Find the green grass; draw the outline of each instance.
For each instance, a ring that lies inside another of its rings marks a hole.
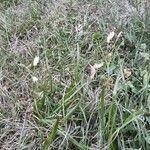
[[[144,5],[142,1],[131,1],[132,11],[124,3],[124,1],[115,0],[111,1],[95,0],[56,1],[22,0],[8,1],[4,0],[0,2],[0,149],[16,149],[21,150],[34,149],[49,150],[47,149],[76,150],[104,150],[108,149],[113,150],[146,150],[150,149],[150,42],[150,14],[147,8],[149,4]],[[97,70],[95,78],[91,80],[90,73],[89,64],[93,65],[103,63],[104,65]],[[115,35],[110,44],[107,44],[107,35],[114,29]],[[40,59],[38,65],[33,67],[33,60],[38,55]],[[117,35],[123,31],[123,35],[117,39]],[[32,77],[37,77],[38,81],[33,82]]]

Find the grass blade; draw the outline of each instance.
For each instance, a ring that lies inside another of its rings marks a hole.
[[[49,134],[48,137],[44,143],[44,150],[48,150],[48,147],[51,145],[57,134],[57,130],[59,125],[59,119],[58,117],[52,128],[52,130]]]

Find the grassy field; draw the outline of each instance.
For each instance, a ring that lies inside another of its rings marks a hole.
[[[0,149],[3,150],[150,150],[150,14],[149,10],[150,6],[150,2],[145,0],[107,0],[14,0],[0,0]]]

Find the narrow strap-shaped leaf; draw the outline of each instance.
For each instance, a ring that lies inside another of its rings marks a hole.
[[[48,148],[52,143],[56,136],[58,127],[59,125],[59,117],[58,117],[52,128],[51,132],[49,133],[48,137],[45,142],[44,145],[44,150],[48,150]]]

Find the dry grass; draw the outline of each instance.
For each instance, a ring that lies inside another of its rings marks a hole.
[[[139,149],[146,150],[150,149],[150,132],[149,128],[150,118],[150,73],[150,47],[149,40],[150,38],[148,1],[122,1],[116,0],[102,1],[94,0],[90,1],[86,0],[80,0],[38,1],[24,0],[8,1],[4,0],[0,4],[0,149],[8,150],[39,149],[60,149],[64,150],[79,149],[88,150],[109,149],[113,150],[120,149]],[[95,64],[104,64],[100,68],[96,69],[92,80],[90,71],[89,66]],[[108,35],[111,31],[115,31],[115,35],[109,44],[106,41]],[[37,66],[33,66],[33,61],[36,56],[39,56],[40,60]],[[37,77],[39,81],[33,82],[32,77]],[[118,37],[119,32],[123,32],[122,36]]]

